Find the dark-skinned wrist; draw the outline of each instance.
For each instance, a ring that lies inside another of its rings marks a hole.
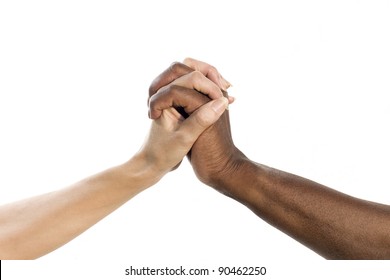
[[[253,172],[254,167],[254,163],[245,156],[240,150],[236,148],[234,153],[230,157],[223,169],[220,170],[220,171],[210,175],[207,182],[203,182],[205,183],[223,194],[241,202],[245,202],[248,191],[247,186],[243,181],[248,178],[248,174]]]

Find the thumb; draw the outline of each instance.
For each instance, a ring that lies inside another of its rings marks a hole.
[[[182,134],[190,136],[195,141],[203,131],[216,122],[224,112],[227,108],[229,103],[228,99],[224,97],[219,98],[211,101],[200,107],[185,120],[182,124],[180,130]]]

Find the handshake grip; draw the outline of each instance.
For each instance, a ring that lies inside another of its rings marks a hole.
[[[229,97],[227,89],[230,85],[226,80],[220,80],[221,76],[214,67],[204,63],[190,59],[185,59],[186,64],[177,62],[172,64],[156,78],[153,81],[149,88],[149,95],[148,99],[149,109],[149,117],[156,120],[161,114],[162,110],[172,107],[176,109],[183,118],[188,118],[196,109],[209,102],[222,96],[228,98],[229,103],[233,102],[233,98]],[[224,188],[230,184],[220,182],[231,177],[237,166],[245,156],[236,148],[233,142],[228,111],[225,111],[219,119],[202,133],[195,142],[188,154],[188,158],[198,178],[204,183],[211,186],[224,193],[233,196],[232,191]],[[187,81],[187,86],[190,79],[192,84],[186,87],[183,86],[183,81]]]

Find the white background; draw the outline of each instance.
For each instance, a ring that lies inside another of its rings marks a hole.
[[[211,63],[235,86],[229,92],[237,98],[230,111],[235,144],[252,160],[303,176],[357,197],[389,204],[390,112],[390,1],[102,1],[0,1],[0,203],[6,203],[62,188],[90,175],[125,161],[140,148],[150,124],[147,114],[146,98],[149,83],[173,61],[180,61],[189,56]],[[267,279],[277,279],[288,276],[303,277],[315,274],[317,278],[341,275],[366,278],[375,275],[378,280],[390,273],[388,262],[327,262],[311,251],[264,222],[243,206],[198,182],[186,159],[178,170],[168,175],[155,186],[137,196],[116,212],[62,248],[34,262],[3,262],[3,279],[128,279],[123,271],[130,266],[180,266],[216,269],[220,266],[267,266]]]

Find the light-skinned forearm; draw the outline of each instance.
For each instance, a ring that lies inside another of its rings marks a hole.
[[[233,169],[234,175],[214,181],[212,186],[244,204],[260,217],[269,223],[305,245],[324,257],[331,259],[390,259],[390,206],[367,201],[355,198],[301,177],[255,163],[242,156]]]
[[[218,120],[228,106],[229,100],[223,96],[219,88],[199,73],[192,72],[174,81],[163,89],[163,95],[169,99],[168,106],[156,107],[150,112],[154,117],[156,113],[160,117],[152,122],[148,136],[136,156],[124,164],[110,169],[88,178],[64,189],[0,207],[0,259],[30,259],[39,257],[58,248],[77,236],[112,212],[137,194],[155,183],[164,175],[175,168],[189,151],[193,144],[204,131]],[[184,107],[191,116],[185,119],[172,107],[176,105]],[[204,100],[203,94],[199,93],[195,88],[203,92],[214,100]],[[186,96],[197,96],[197,102],[191,102]],[[149,101],[159,103],[158,98]]]
[[[56,191],[0,207],[0,259],[34,259],[48,253],[65,244],[105,217],[140,192],[157,182],[164,175],[152,170],[142,156],[135,156],[129,161],[122,165],[107,170],[83,180],[69,187]]]

